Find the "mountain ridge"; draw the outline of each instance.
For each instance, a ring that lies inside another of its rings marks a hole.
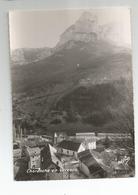
[[[97,17],[91,13],[89,12],[84,12],[76,22],[66,29],[65,30],[60,36],[60,38],[57,44],[52,48],[47,47],[41,48],[24,48],[16,49],[11,52],[11,64],[14,65],[28,65],[31,63],[36,62],[42,59],[44,59],[54,54],[61,49],[68,43],[72,41],[72,46],[74,42],[82,42],[87,43],[91,42],[94,44],[99,41],[104,41],[109,43],[107,44],[112,44],[115,46],[117,42],[117,38],[119,40],[118,41],[122,39],[119,34],[117,29],[118,29],[118,25],[112,24],[110,24],[98,25]],[[121,31],[121,24],[119,27],[120,31],[119,32]],[[118,46],[122,47],[123,46],[118,44]],[[70,43],[70,48],[72,47]]]
[[[124,111],[129,114],[130,110],[129,105],[132,105],[132,83],[132,65],[131,49],[130,49],[116,45],[110,41],[99,39],[96,34],[96,39],[90,40],[84,36],[80,35],[80,31],[76,30],[73,25],[60,35],[62,36],[55,48],[52,48],[50,55],[35,61],[30,62],[27,66],[13,66],[12,70],[13,107],[14,117],[26,118],[31,128],[36,132],[35,127],[43,125],[44,129],[54,128],[56,131],[58,126],[63,126],[65,131],[68,124],[72,123],[72,128],[78,125],[82,129],[81,124],[96,130],[102,128],[104,132],[106,128],[109,130],[113,127],[114,131],[118,128],[119,124],[111,114],[119,115],[123,106]],[[88,23],[94,20],[89,20],[87,15],[76,22],[80,29],[84,32],[88,25],[82,27],[82,23],[88,18]],[[90,31],[82,33],[94,36],[94,31],[91,35],[91,27]],[[120,131],[120,132],[125,130],[124,126]],[[74,33],[79,37],[75,38]],[[59,114],[54,115],[54,112]]]

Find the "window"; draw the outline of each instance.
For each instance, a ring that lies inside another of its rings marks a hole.
[[[13,149],[19,149],[20,148],[18,144],[14,144],[13,147]]]

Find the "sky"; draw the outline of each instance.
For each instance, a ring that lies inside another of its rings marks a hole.
[[[128,8],[103,8],[101,9],[96,9],[84,10],[80,9],[56,10],[32,10],[22,11],[18,10],[10,11],[9,16],[9,20],[10,42],[10,46],[11,50],[19,48],[32,48],[51,47],[55,46],[59,40],[61,34],[71,25],[79,18],[84,11],[89,11],[97,16],[98,24],[103,25],[109,23],[119,24],[121,27],[121,31],[118,26],[118,30],[120,33],[120,41],[125,44],[131,44],[130,21],[130,12]]]

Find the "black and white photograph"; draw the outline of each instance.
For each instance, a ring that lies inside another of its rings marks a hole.
[[[132,53],[131,38],[131,13],[129,8],[109,7],[108,8],[78,9],[48,10],[15,10],[9,12],[9,28],[10,56],[12,88],[12,120],[14,180],[18,181],[41,180],[61,180],[109,178],[127,178],[135,176],[135,143],[133,101]]]

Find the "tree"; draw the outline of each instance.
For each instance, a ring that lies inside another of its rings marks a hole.
[[[124,96],[125,96],[124,102],[121,104],[120,105],[118,109],[113,108],[110,106],[107,107],[107,109],[110,114],[112,118],[112,121],[115,121],[114,127],[112,128],[116,128],[118,131],[122,132],[122,130],[128,133],[130,133],[132,140],[132,146],[134,150],[134,118],[133,101],[133,94],[132,79],[125,81],[124,86],[124,94],[121,95]]]
[[[108,136],[106,136],[104,143],[105,148],[109,148],[111,143],[111,142]]]

